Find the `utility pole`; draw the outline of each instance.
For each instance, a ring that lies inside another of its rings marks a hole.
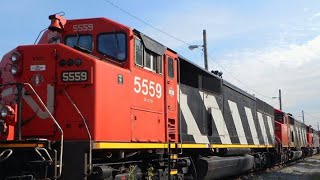
[[[279,89],[279,102],[280,110],[282,110],[282,104],[281,93],[281,89]]]
[[[304,116],[304,111],[302,109],[302,117],[303,123],[305,123]]]
[[[206,34],[206,30],[203,30],[203,43],[204,57],[204,61],[205,69],[208,70],[208,66],[207,53],[207,45]]]

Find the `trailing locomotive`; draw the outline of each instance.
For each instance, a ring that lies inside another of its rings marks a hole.
[[[319,132],[295,120],[286,113],[276,110],[272,106],[245,92],[219,77],[199,67],[169,48],[136,30],[105,18],[67,20],[56,14],[48,16],[52,23],[36,45],[19,46],[6,54],[0,63],[1,73],[0,163],[0,179],[150,179],[210,179],[239,174],[247,171],[269,167],[277,163],[283,163],[316,153],[319,149]]]

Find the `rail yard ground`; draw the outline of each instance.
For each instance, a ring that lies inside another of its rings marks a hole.
[[[306,158],[282,167],[278,166],[274,168],[267,170],[263,172],[257,172],[249,175],[243,176],[238,179],[245,180],[253,179],[256,180],[320,180],[320,156],[319,154],[314,156]]]

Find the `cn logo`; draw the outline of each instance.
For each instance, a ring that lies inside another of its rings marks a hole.
[[[23,95],[23,98],[30,107],[37,115],[38,117],[42,119],[46,119],[49,118],[49,115],[47,111],[42,111],[43,107],[39,106],[33,98],[33,97],[29,95],[25,95],[25,91],[24,87],[22,91]],[[48,84],[47,87],[47,103],[46,105],[51,114],[52,113],[54,109],[54,88],[52,85]],[[11,87],[4,90],[3,90],[1,94],[2,98],[12,95],[16,94],[17,92],[17,88],[13,88]]]

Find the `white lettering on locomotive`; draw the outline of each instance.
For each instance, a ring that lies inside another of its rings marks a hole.
[[[146,79],[141,79],[140,77],[136,76],[135,75],[134,82],[134,92],[138,94],[141,93],[144,95],[150,95],[148,96],[153,97],[155,96],[160,99],[162,95],[162,89],[161,84],[153,82],[153,81]]]
[[[30,71],[45,71],[46,69],[46,65],[31,65],[30,67]]]
[[[85,71],[68,71],[66,72],[62,72],[62,76],[61,77],[63,82],[84,82],[88,80],[88,73]]]
[[[73,25],[73,31],[76,32],[93,31],[94,27],[94,25],[92,24],[75,24],[77,25]]]
[[[55,31],[51,31],[48,33],[48,37],[47,35],[48,39],[54,38],[52,37],[57,37],[58,35],[59,34]]]

